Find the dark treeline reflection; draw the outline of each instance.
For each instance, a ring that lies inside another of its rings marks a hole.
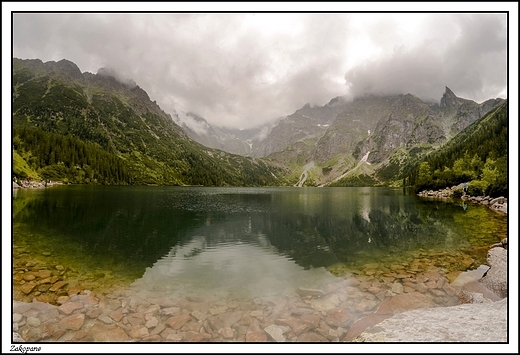
[[[465,243],[461,227],[453,220],[467,211],[454,204],[419,200],[413,196],[406,196],[401,189],[355,188],[304,189],[218,188],[113,187],[63,186],[40,191],[18,191],[13,201],[13,222],[22,224],[41,235],[48,236],[48,241],[39,241],[51,248],[59,243],[73,249],[103,258],[118,256],[121,261],[147,268],[176,247],[186,245],[195,238],[203,237],[203,244],[185,253],[185,258],[194,258],[208,249],[235,243],[245,243],[283,255],[305,268],[327,266],[337,262],[355,261],[359,254],[386,251],[390,253],[421,248],[455,248]]]

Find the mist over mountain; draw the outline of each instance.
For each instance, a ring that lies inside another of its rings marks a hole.
[[[312,106],[307,104],[292,114],[279,120],[275,126],[267,129],[268,134],[262,139],[252,140],[249,135],[243,142],[252,143],[246,154],[257,157],[265,157],[270,161],[287,169],[291,166],[289,174],[295,183],[307,165],[313,175],[312,182],[308,179],[307,184],[322,185],[335,182],[349,175],[370,175],[370,184],[382,183],[402,173],[404,162],[410,159],[415,159],[437,148],[490,111],[506,101],[496,97],[479,103],[456,96],[450,88],[445,87],[445,91],[437,102],[425,101],[411,94],[401,95],[379,95],[367,94],[352,100],[342,97],[334,98],[324,106]],[[224,134],[199,117],[199,122],[203,122],[205,130],[189,136],[203,144],[212,144],[223,150],[232,149],[221,143],[225,138]],[[232,140],[236,146],[239,136],[233,136]],[[233,150],[239,154],[244,154],[237,150]],[[183,126],[187,132],[191,131]]]
[[[13,151],[31,170],[32,178],[58,179],[76,183],[146,184],[225,186],[259,186],[284,184],[279,170],[264,162],[206,147],[192,140],[168,113],[163,111],[142,88],[108,70],[100,70],[97,74],[81,73],[75,64],[66,60],[46,62],[39,60],[22,60],[13,58]]]
[[[479,103],[456,96],[447,86],[437,102],[425,102],[413,94],[380,96],[369,94],[351,100],[344,97],[335,97],[323,106],[306,104],[292,114],[275,120],[270,124],[247,130],[223,128],[214,126],[195,113],[178,110],[168,114],[133,80],[119,76],[115,70],[101,68],[97,74],[81,73],[78,67],[70,61],[48,62],[13,59],[13,122],[15,127],[33,127],[46,132],[56,133],[95,143],[121,159],[132,177],[130,183],[194,184],[222,186],[239,185],[290,184],[300,186],[312,186],[366,184],[375,185],[392,183],[399,179],[410,161],[416,160],[437,149],[505,101],[498,97]],[[43,165],[56,161],[47,157],[39,160]],[[25,151],[25,158],[30,159],[30,152]]]

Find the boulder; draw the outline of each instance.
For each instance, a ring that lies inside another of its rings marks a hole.
[[[377,324],[367,329],[352,341],[359,342],[431,342],[435,343],[444,342],[476,342],[480,343],[493,342],[508,342],[508,337],[507,318],[508,320],[507,298],[491,303],[477,303],[446,307],[413,310],[400,313]]]
[[[484,275],[480,281],[484,286],[492,291],[500,297],[503,298],[507,297],[508,292],[507,275],[507,250],[499,247],[489,249],[487,257],[490,268]]]

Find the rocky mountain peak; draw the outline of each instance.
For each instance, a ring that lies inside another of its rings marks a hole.
[[[61,71],[74,78],[79,79],[83,76],[80,70],[76,64],[68,60],[64,59],[62,59],[56,63],[56,67]]]
[[[440,105],[441,109],[449,108],[453,107],[457,107],[460,105],[460,101],[458,97],[453,93],[451,89],[449,89],[446,85],[445,90],[445,92],[442,97],[440,101]]]

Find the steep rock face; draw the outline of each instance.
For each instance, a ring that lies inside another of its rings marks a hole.
[[[348,105],[348,102],[344,99],[340,97],[331,100],[328,104],[321,106],[310,107],[309,103],[291,115],[280,121],[271,131],[265,139],[253,147],[253,156],[260,157],[267,156],[272,153],[282,151],[299,142],[305,142],[309,145],[314,145],[324,133],[332,122],[338,113],[342,112]]]
[[[492,109],[498,106],[505,101],[502,99],[490,99],[480,104],[473,101],[457,97],[447,86],[443,95],[440,101],[439,110],[439,114],[445,122],[445,132],[448,137],[453,136],[483,116]]]
[[[392,106],[396,99],[395,97],[379,97],[371,95],[359,98],[348,104],[345,108],[334,120],[322,137],[318,141],[314,154],[315,161],[322,163],[326,162],[339,154],[343,154],[351,156],[358,142],[373,135],[378,121],[389,114]]]
[[[410,148],[417,144],[424,143],[433,144],[443,142],[446,138],[437,114],[430,106],[411,94],[398,96],[390,107],[388,115],[380,119],[372,135],[358,145],[354,151],[354,155],[357,159],[361,159],[367,152],[371,152],[367,160],[371,163],[380,163],[386,158],[395,150],[400,147]]]

